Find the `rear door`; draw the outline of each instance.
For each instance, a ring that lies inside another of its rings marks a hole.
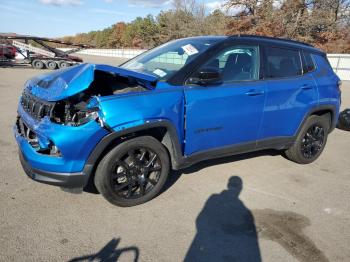
[[[260,60],[259,45],[243,44],[233,44],[219,52],[205,63],[201,67],[198,71],[207,67],[215,68],[220,70],[223,78],[223,83],[204,86],[194,85],[185,86],[186,112],[185,154],[190,155],[198,152],[251,142],[254,148],[261,122],[263,111],[265,95],[265,82],[259,80]]]
[[[265,77],[267,81],[266,104],[265,104],[263,121],[258,140],[281,137],[289,137],[294,135],[298,129],[304,117],[312,107],[318,104],[318,95],[316,83],[311,73],[305,71],[302,65],[303,55],[301,51],[297,49],[278,47],[264,46]]]

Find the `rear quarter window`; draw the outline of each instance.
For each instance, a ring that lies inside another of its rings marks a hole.
[[[333,69],[326,55],[318,54],[313,54],[314,61],[315,61],[318,67],[318,68],[329,71],[330,72],[334,73]]]
[[[302,75],[302,68],[300,52],[297,50],[284,48],[274,47],[266,47],[265,50],[266,61],[267,73],[266,78],[280,78],[297,76]]]
[[[303,72],[304,74],[310,72],[314,71],[316,67],[315,64],[315,63],[312,57],[312,54],[308,52],[303,51]]]

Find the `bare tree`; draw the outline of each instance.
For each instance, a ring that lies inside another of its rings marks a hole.
[[[239,14],[241,15],[243,14],[255,16],[258,8],[259,6],[263,1],[261,0],[229,0],[223,5],[228,9],[240,9],[244,11]]]

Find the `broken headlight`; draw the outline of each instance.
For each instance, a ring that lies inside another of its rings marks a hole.
[[[95,111],[87,110],[89,111],[79,111],[74,114],[70,123],[75,126],[79,126],[82,125],[91,121],[97,120],[99,116],[97,110]]]
[[[61,101],[56,104],[53,112],[52,121],[61,124],[71,126],[79,126],[95,120],[99,120],[99,116],[98,112],[99,110],[98,106],[92,106],[91,103],[83,101],[76,103],[69,101]]]

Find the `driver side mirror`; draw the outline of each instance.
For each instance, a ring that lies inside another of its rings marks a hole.
[[[208,67],[210,68],[204,68],[199,71],[199,73],[197,73],[195,77],[192,77],[188,79],[187,83],[190,84],[196,84],[205,86],[208,85],[221,84],[222,82],[222,76],[220,71],[219,70],[219,69]]]

